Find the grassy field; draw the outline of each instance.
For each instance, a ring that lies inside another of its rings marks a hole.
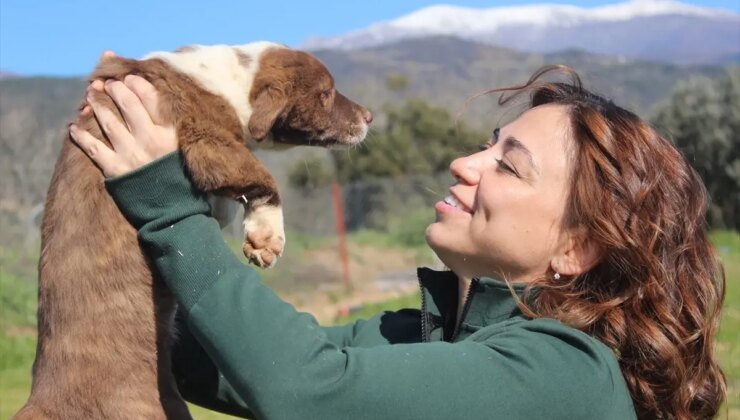
[[[26,401],[30,386],[30,368],[35,350],[35,317],[36,297],[35,274],[35,256],[23,256],[14,251],[0,248],[0,419],[7,419]],[[717,232],[711,236],[725,264],[727,283],[726,297],[717,347],[722,366],[729,386],[728,401],[719,418],[740,419],[740,234],[729,232]],[[336,319],[339,324],[370,316],[382,310],[390,310],[406,307],[418,307],[419,301],[417,294],[379,304],[368,305],[346,318]],[[380,235],[365,232],[351,239],[365,246],[386,245],[389,241]],[[226,419],[230,417],[203,410],[198,407],[192,407],[193,416],[198,419]],[[321,241],[304,238],[294,241],[292,245],[301,249],[322,245]],[[286,286],[281,277],[290,273],[276,273],[265,279],[269,283],[279,286]]]
[[[722,257],[724,263],[727,285],[722,319],[718,339],[717,348],[721,365],[727,380],[728,392],[726,406],[719,418],[727,418],[735,420],[740,419],[740,233],[722,232],[713,235],[713,241],[716,245]]]

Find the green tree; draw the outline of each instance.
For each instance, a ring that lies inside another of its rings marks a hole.
[[[406,90],[409,84],[409,79],[405,75],[401,74],[391,74],[386,77],[386,88],[393,92],[402,92]]]
[[[723,228],[740,229],[740,67],[728,69],[726,76],[713,80],[703,77],[695,77],[679,85],[667,103],[657,111],[653,122],[657,128],[667,134],[688,158],[701,175],[711,197],[711,203],[708,218],[712,227]]]
[[[454,119],[446,110],[432,106],[421,100],[415,99],[407,102],[404,106],[387,110],[387,123],[379,132],[371,132],[363,146],[349,151],[338,151],[334,153],[339,177],[342,181],[353,181],[381,177],[393,177],[405,175],[435,174],[446,171],[451,161],[458,157],[469,153],[486,140],[486,136],[469,128],[463,123],[456,124]]]
[[[332,171],[325,166],[321,159],[314,157],[309,157],[302,161],[297,162],[290,171],[288,175],[288,182],[293,187],[303,189],[319,188],[330,184],[333,179]]]
[[[442,198],[451,180],[447,170],[451,161],[474,150],[486,140],[486,136],[456,122],[446,110],[434,107],[420,100],[411,100],[400,107],[386,110],[387,122],[379,131],[370,133],[364,145],[350,150],[339,150],[334,152],[338,177],[345,185],[344,192],[348,228],[353,229],[362,227],[396,232],[398,241],[409,244],[413,235],[418,235],[417,240],[423,240],[423,229],[432,221],[431,212],[423,213],[423,209],[430,209],[432,203]]]

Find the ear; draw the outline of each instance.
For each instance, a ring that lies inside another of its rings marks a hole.
[[[575,231],[567,233],[562,245],[557,255],[551,259],[551,268],[556,272],[562,275],[571,276],[577,276],[587,272],[592,268],[599,263],[603,255],[603,249],[593,240],[589,236],[584,229],[576,229]]]
[[[277,118],[287,105],[287,97],[283,92],[277,89],[266,87],[257,96],[252,105],[253,110],[248,123],[248,127],[250,134],[255,140],[260,141],[267,137]]]

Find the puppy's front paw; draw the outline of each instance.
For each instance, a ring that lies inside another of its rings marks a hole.
[[[281,206],[262,205],[255,208],[247,214],[244,222],[245,230],[245,238],[243,246],[243,253],[252,263],[262,268],[268,268],[273,266],[276,262],[278,257],[282,255],[285,243],[285,236],[283,224],[283,216]]]

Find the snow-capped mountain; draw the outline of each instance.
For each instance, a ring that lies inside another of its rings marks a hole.
[[[393,20],[374,24],[367,28],[332,38],[311,38],[304,44],[305,49],[352,49],[379,46],[403,39],[437,35],[454,35],[463,38],[528,51],[548,52],[572,48],[576,48],[598,53],[612,54],[682,63],[712,63],[736,60],[740,53],[740,14],[729,11],[701,7],[670,0],[633,0],[628,2],[590,8],[556,4],[531,5],[477,9],[445,5],[431,6]]]

